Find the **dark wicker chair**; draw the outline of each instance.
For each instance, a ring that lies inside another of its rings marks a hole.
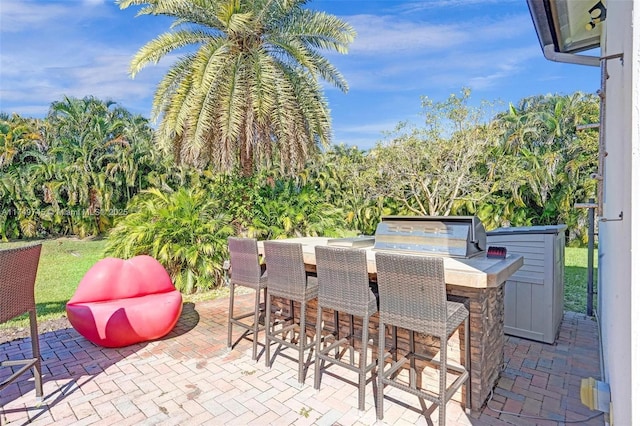
[[[316,258],[318,286],[318,306],[316,328],[317,335],[316,344],[315,379],[314,387],[319,390],[322,371],[335,364],[358,373],[358,409],[364,411],[365,388],[367,383],[373,379],[373,375],[367,380],[366,375],[376,367],[377,363],[373,355],[371,362],[367,364],[369,349],[369,321],[371,316],[378,311],[376,298],[369,286],[366,254],[364,250],[317,246],[315,250]],[[330,309],[334,311],[334,332],[323,339],[319,337],[322,330],[322,309]],[[339,328],[338,311],[350,315],[350,326],[349,335],[340,338]],[[357,340],[354,330],[354,316],[362,318],[359,357],[356,365],[354,354]],[[346,351],[350,352],[348,360],[344,360]],[[326,362],[330,363],[325,367]]]
[[[443,262],[443,258],[380,253],[376,253],[376,264],[380,304],[379,353],[379,357],[377,403],[377,417],[383,419],[384,386],[389,385],[435,403],[439,408],[439,425],[446,425],[446,403],[456,391],[466,382],[466,410],[470,409],[469,338],[469,314],[464,304],[447,300]],[[385,350],[385,325],[392,325],[409,330],[409,353],[394,363],[385,371],[385,363],[389,355]],[[422,360],[437,366],[439,371],[439,386],[437,392],[422,388],[416,384],[415,360]],[[447,358],[447,344],[449,337],[464,322],[465,350],[465,365],[450,363]],[[432,335],[440,340],[440,352],[439,361],[415,352],[414,332]],[[409,378],[409,386],[397,380],[399,371],[406,363],[410,363]],[[446,377],[448,371],[455,371],[458,375],[452,384],[447,388]]]
[[[257,242],[255,239],[229,237],[228,244],[230,255],[231,271],[229,283],[230,288],[228,322],[228,347],[233,348],[232,337],[233,325],[246,329],[239,340],[252,333],[253,346],[252,359],[257,359],[258,336],[260,331],[264,330],[264,325],[260,325],[260,315],[265,312],[260,309],[260,299],[261,289],[264,293],[264,298],[266,302],[267,275],[259,261]],[[236,286],[242,286],[255,290],[254,311],[240,314],[234,314],[234,298]],[[242,320],[252,316],[254,321],[250,324]]]
[[[17,316],[28,313],[30,322],[30,333],[32,352],[30,358],[0,361],[0,367],[21,367],[0,384],[0,391],[6,387],[29,369],[33,369],[36,396],[39,400],[43,395],[41,362],[36,314],[36,308],[34,292],[35,282],[41,250],[41,243],[0,250],[0,322],[5,322]]]
[[[266,366],[270,367],[273,361],[270,356],[270,343],[276,341],[279,345],[276,355],[282,345],[298,350],[298,383],[303,384],[307,369],[312,361],[305,361],[305,351],[315,346],[315,338],[308,338],[307,333],[306,313],[307,303],[318,296],[318,285],[316,277],[306,274],[301,244],[268,241],[264,241],[264,247],[265,259],[269,276],[269,285],[267,290],[266,329]],[[289,315],[282,327],[277,330],[271,322],[271,300],[273,296],[289,299]],[[296,321],[294,311],[294,302],[298,302],[300,306],[300,315]],[[291,340],[285,338],[291,332]],[[295,338],[296,328],[299,336]]]

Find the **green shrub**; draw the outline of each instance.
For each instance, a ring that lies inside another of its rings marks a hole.
[[[250,211],[250,224],[247,231],[247,235],[260,239],[272,239],[308,236],[317,236],[340,237],[345,235],[346,225],[344,211],[325,201],[311,185],[297,185],[293,179],[282,178],[265,185],[260,188]]]
[[[198,291],[204,291],[220,285],[223,281],[223,263],[227,256],[227,239],[233,232],[230,217],[221,206],[220,202],[203,189],[191,189],[181,188],[173,192],[164,192],[155,188],[146,191],[133,198],[128,206],[129,214],[118,221],[109,234],[105,254],[122,258],[128,258],[140,254],[147,254],[155,258],[165,266],[179,291],[188,294]]]

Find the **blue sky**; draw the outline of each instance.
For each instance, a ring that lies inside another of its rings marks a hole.
[[[351,24],[359,34],[347,55],[326,54],[347,79],[351,90],[346,94],[327,86],[325,91],[331,110],[335,142],[370,148],[400,121],[420,122],[420,96],[441,101],[465,87],[472,88],[472,104],[483,100],[500,102],[499,111],[525,97],[547,93],[568,94],[578,91],[593,93],[599,88],[599,68],[550,62],[543,57],[525,0],[433,0],[425,1],[313,0],[306,6],[337,15]],[[149,118],[154,88],[177,55],[169,56],[155,66],[148,66],[132,80],[128,73],[129,63],[136,51],[149,41],[169,29],[170,20],[163,17],[135,16],[136,8],[120,10],[113,0],[1,0],[0,5],[0,111],[31,117],[44,117],[53,101],[61,100],[64,95],[78,97],[90,95],[115,101],[131,111]]]

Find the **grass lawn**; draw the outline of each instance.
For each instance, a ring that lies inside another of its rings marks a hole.
[[[91,240],[82,240],[74,238],[61,238],[59,239],[43,241],[36,282],[35,294],[39,321],[58,318],[64,315],[66,302],[70,299],[82,277],[93,264],[103,257],[102,253],[107,241],[101,239]],[[28,317],[24,315],[1,325],[8,326],[21,326],[28,325]],[[13,246],[19,243],[4,243],[0,248]]]
[[[90,239],[82,240],[74,238],[61,238],[53,240],[44,240],[42,249],[36,282],[35,294],[39,321],[43,321],[63,317],[66,313],[66,302],[73,296],[78,284],[86,272],[99,260],[103,258],[103,251],[106,245],[106,239]],[[229,293],[225,289],[184,297],[185,301],[195,301],[211,299]],[[21,326],[28,326],[28,317],[25,315],[0,325],[0,327]],[[0,248],[11,247],[14,243],[0,244]]]
[[[567,247],[565,251],[564,309],[567,311],[586,313],[587,293],[587,264],[588,250],[585,248],[577,248]],[[597,290],[597,248],[594,254],[594,290]],[[596,307],[597,295],[593,296],[594,309]]]
[[[102,258],[106,241],[101,239],[89,240],[82,240],[69,238],[44,241],[40,261],[36,283],[36,298],[39,321],[63,317],[66,303],[71,298],[78,284],[83,276],[93,264]],[[587,259],[587,248],[572,248],[568,247],[565,251],[565,291],[564,310],[586,313]],[[202,301],[228,295],[228,289],[221,289],[184,297],[185,301]],[[28,324],[26,316],[17,318],[0,326],[20,326]],[[11,243],[4,245],[0,243],[0,248],[13,245]]]
[[[44,241],[36,281],[36,297],[38,317],[44,320],[59,317],[64,313],[66,303],[73,295],[79,282],[83,276],[94,263],[103,257],[102,253],[106,243],[106,240],[84,240],[66,238]]]

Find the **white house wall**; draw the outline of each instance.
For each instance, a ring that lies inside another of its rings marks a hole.
[[[602,46],[602,56],[624,53],[624,59],[609,59],[607,63],[608,79],[606,85],[606,110],[605,131],[607,156],[605,160],[603,218],[608,220],[599,224],[599,294],[598,313],[600,318],[606,380],[611,388],[615,424],[620,425],[640,424],[640,286],[640,184],[640,165],[639,152],[640,130],[640,56],[637,42],[640,37],[640,18],[631,1],[611,0],[607,3],[606,30]],[[623,221],[616,221],[621,212],[623,216]]]

